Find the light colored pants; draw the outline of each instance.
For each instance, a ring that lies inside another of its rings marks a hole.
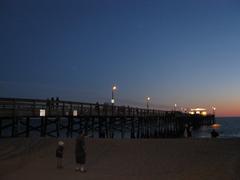
[[[85,167],[84,164],[77,164],[76,169],[78,171],[83,171],[81,172],[85,171]]]

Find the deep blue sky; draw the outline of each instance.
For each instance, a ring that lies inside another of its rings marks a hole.
[[[78,0],[74,1],[68,0],[0,0],[0,97],[31,97],[44,98],[55,96],[65,99],[96,102],[109,101],[112,83],[116,83],[118,87],[117,97],[119,103],[140,105],[144,103],[144,98],[148,96],[152,97],[152,104],[158,104],[171,106],[176,103],[180,106],[188,107],[199,106],[218,106],[223,114],[231,109],[236,109],[240,102],[240,1],[222,0],[158,0],[154,1],[148,0],[113,0]]]

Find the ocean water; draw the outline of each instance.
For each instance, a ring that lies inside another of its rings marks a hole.
[[[220,135],[219,138],[240,138],[240,117],[224,117],[220,118],[216,118],[216,123],[221,125],[222,126],[218,129],[216,130],[218,131]],[[211,134],[212,128],[208,126],[202,126],[200,129],[196,130],[193,131],[193,137],[198,138],[207,138],[211,137],[210,132]]]

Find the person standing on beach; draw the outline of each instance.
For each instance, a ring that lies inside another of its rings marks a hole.
[[[187,131],[188,127],[188,124],[185,124],[184,133],[184,137],[187,138],[188,136],[188,129]]]
[[[58,170],[59,169],[63,168],[63,161],[62,163],[63,156],[64,146],[64,142],[63,141],[59,141],[58,144],[58,146],[56,150],[57,165]]]
[[[192,137],[192,126],[191,126],[187,124],[185,124],[184,133],[184,137],[187,138]]]
[[[192,126],[191,125],[189,126],[188,127],[187,131],[188,137],[192,137]]]
[[[219,135],[219,134],[214,128],[211,133],[211,137],[213,138],[217,138]]]
[[[75,169],[76,171],[85,172],[86,172],[85,166],[86,160],[85,142],[85,137],[83,132],[81,132],[79,137],[76,139],[75,152],[76,163],[77,165]]]

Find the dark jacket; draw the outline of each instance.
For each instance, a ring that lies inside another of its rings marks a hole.
[[[213,138],[215,138],[219,136],[219,133],[214,130],[211,132],[212,139]]]
[[[64,147],[62,146],[58,146],[58,147],[56,151],[56,157],[59,158],[63,158],[63,153]]]
[[[187,129],[187,135],[188,137],[192,137],[192,127],[189,126]]]
[[[75,151],[76,163],[83,164],[85,164],[86,160],[85,144],[85,140],[83,136],[80,137],[76,139]]]

